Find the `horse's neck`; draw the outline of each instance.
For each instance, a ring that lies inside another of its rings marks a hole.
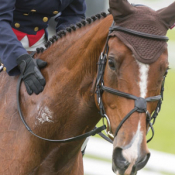
[[[95,104],[92,89],[93,83],[96,77],[97,63],[100,54],[104,47],[109,29],[112,22],[112,15],[105,18],[97,21],[80,29],[67,35],[44,52],[42,57],[49,63],[47,69],[45,69],[44,74],[45,75],[47,84],[43,93],[51,99],[49,104],[49,109],[55,113],[59,111],[60,116],[59,120],[63,120],[63,124],[69,115],[70,120],[76,116],[77,117],[73,120],[79,123],[83,122],[87,120],[93,122],[98,120],[89,120],[89,115],[93,116],[94,108],[97,110]],[[53,108],[53,103],[57,107]]]
[[[66,35],[66,36],[59,40],[43,53],[40,58],[48,62],[48,66],[42,72],[46,80],[46,85],[44,91],[38,96],[33,96],[30,98],[24,94],[22,99],[22,103],[29,104],[26,110],[26,105],[23,106],[26,115],[29,120],[28,122],[36,128],[41,128],[46,129],[41,125],[45,124],[52,128],[53,131],[49,131],[52,137],[52,132],[55,132],[56,128],[59,128],[59,133],[63,133],[62,137],[64,138],[81,133],[86,128],[92,128],[98,120],[96,116],[98,111],[95,104],[94,93],[92,90],[93,83],[96,77],[97,63],[100,53],[103,49],[107,36],[109,28],[112,22],[112,15],[102,19]],[[80,127],[73,133],[70,128],[66,128],[66,124],[70,124],[75,120],[75,127],[80,124]],[[43,130],[43,136],[50,137],[45,135]],[[64,123],[65,127],[62,127]]]
[[[48,69],[48,71],[51,78],[54,71],[54,75],[59,74],[62,70],[66,68],[70,71],[72,69],[78,69],[75,67],[79,67],[78,71],[81,71],[81,76],[83,76],[82,74],[82,70],[84,71],[85,70],[89,72],[90,70],[95,71],[94,66],[96,66],[97,60],[100,54],[100,53],[103,49],[111,23],[112,23],[112,16],[108,16],[108,17],[98,20],[79,29],[70,33],[67,33],[66,36],[59,40],[48,49],[41,55],[41,59],[42,59],[46,60],[49,64]],[[58,69],[59,66],[59,71]]]
[[[46,80],[46,85],[44,91],[38,96],[33,96],[30,98],[24,95],[21,103],[29,104],[26,110],[26,105],[24,105],[25,111],[25,115],[28,115],[29,121],[27,121],[37,128],[45,130],[44,124],[48,125],[51,135],[46,135],[49,133],[42,130],[42,135],[48,137],[52,137],[56,130],[63,134],[58,138],[66,138],[80,134],[87,129],[91,129],[99,119],[95,116],[98,115],[98,111],[95,105],[94,96],[94,92],[91,91],[96,75],[97,65],[97,61],[101,51],[103,50],[107,36],[109,28],[112,22],[112,17],[108,16],[91,24],[67,35],[54,44],[41,55],[41,59],[48,61],[48,66],[42,72]],[[54,134],[57,139],[59,134]],[[75,127],[66,127],[71,125]]]
[[[49,65],[41,71],[46,79],[46,85],[42,94],[29,96],[26,91],[23,83],[21,90],[21,105],[23,113],[28,124],[34,132],[43,137],[54,139],[61,139],[76,136],[93,128],[99,118],[97,118],[98,112],[94,100],[94,95],[91,90],[96,74],[96,64],[100,53],[103,49],[109,28],[112,22],[112,17],[109,16],[89,25],[69,34],[54,44],[42,54],[40,58],[47,61]],[[8,117],[9,124],[12,116],[16,116],[14,120],[16,131],[16,135],[14,145],[17,149],[18,145],[21,147],[11,154],[17,160],[26,165],[21,167],[21,171],[25,171],[25,169],[36,167],[47,161],[53,166],[57,162],[62,162],[58,168],[66,165],[70,156],[76,158],[82,144],[77,142],[74,146],[67,144],[60,145],[47,143],[43,144],[43,142],[37,138],[31,136],[26,129],[18,119],[20,118],[16,112],[16,101],[11,99],[15,97],[14,86],[16,79],[11,79],[9,82],[10,86],[8,86],[4,87],[4,92],[6,87],[9,92],[4,95],[2,99],[8,100],[6,105],[3,100],[2,108],[6,109],[2,116],[6,116],[4,120]],[[23,152],[19,149],[22,148],[29,150],[33,153],[28,157],[29,161],[23,160]],[[4,131],[9,133],[5,126],[2,121],[2,126],[4,127]],[[11,126],[14,131],[14,125],[10,124],[9,125],[8,130]],[[67,154],[69,151],[69,157],[61,155]],[[21,144],[21,138],[25,138]],[[21,132],[17,132],[19,127]],[[33,157],[35,157],[35,161],[33,162]],[[26,167],[27,164],[32,167]],[[75,144],[75,142],[73,142],[69,144]],[[32,162],[31,166],[28,162]],[[12,97],[11,92],[14,92]],[[15,156],[17,152],[18,157]],[[6,97],[6,94],[10,94]],[[17,125],[21,124],[20,127]]]

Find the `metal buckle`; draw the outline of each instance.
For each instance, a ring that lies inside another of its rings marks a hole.
[[[106,129],[105,131],[107,135],[113,139],[114,139],[114,134],[113,136],[112,131],[110,121],[107,115],[105,114],[104,113],[103,122],[104,125],[104,117],[106,118],[109,130]]]

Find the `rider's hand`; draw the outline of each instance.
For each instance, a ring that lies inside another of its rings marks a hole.
[[[26,55],[23,55],[18,58],[17,59],[17,63],[21,73],[24,76],[22,77],[26,87],[26,89],[29,95],[30,95],[34,92],[36,94],[38,94],[43,91],[44,87],[46,83],[45,79],[44,78],[39,69],[40,68],[44,68],[47,64],[48,63],[39,59],[36,60],[32,58],[29,54],[24,54]]]

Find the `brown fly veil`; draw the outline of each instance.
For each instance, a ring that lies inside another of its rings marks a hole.
[[[175,2],[168,7],[160,10],[159,11],[155,11],[152,9],[148,7],[140,5],[133,5],[129,4],[127,0],[111,0],[109,1],[110,7],[110,12],[112,13],[115,23],[115,25],[119,26],[136,31],[136,32],[140,32],[153,35],[161,36],[165,36],[167,32],[168,29],[174,24],[175,20],[175,14],[174,12],[174,16],[170,15],[174,8],[175,11]],[[112,36],[117,36],[127,47],[131,49],[135,58],[139,61],[146,64],[150,64],[156,61],[164,51],[167,46],[167,44],[165,40],[157,40],[140,36],[138,36],[121,31],[114,31],[109,35]]]

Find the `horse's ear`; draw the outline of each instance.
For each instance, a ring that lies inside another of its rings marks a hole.
[[[128,15],[132,14],[134,10],[134,7],[126,0],[109,0],[109,5],[111,14],[113,15],[114,21],[116,21],[116,22],[122,18],[127,16]]]
[[[157,11],[160,17],[165,23],[169,28],[173,28],[175,24],[175,2],[173,3],[167,7],[159,10]]]

